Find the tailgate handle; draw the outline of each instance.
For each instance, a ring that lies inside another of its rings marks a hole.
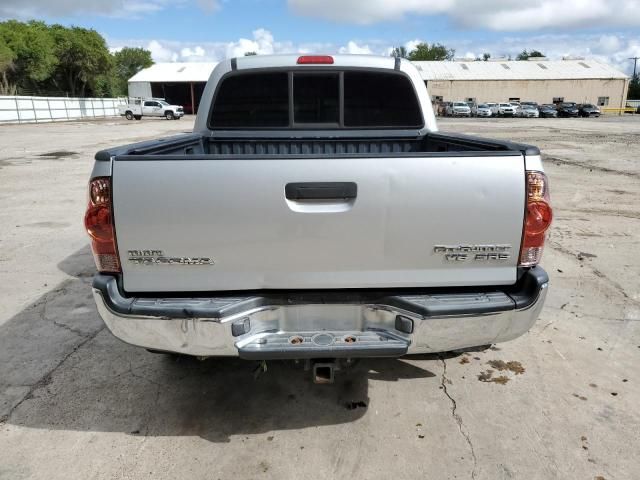
[[[296,201],[317,200],[342,200],[355,199],[357,196],[357,184],[354,182],[306,182],[302,183],[290,183],[285,186],[285,194],[287,199]]]

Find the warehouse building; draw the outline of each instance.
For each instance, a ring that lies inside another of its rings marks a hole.
[[[142,70],[128,80],[128,91],[130,97],[157,98],[163,98],[169,103],[183,106],[186,114],[196,113],[206,83],[216,63],[200,63],[196,62],[184,63],[172,63],[157,63],[148,68]]]
[[[501,102],[510,101],[534,101],[540,104],[546,104],[562,102],[590,103],[609,108],[622,108],[625,104],[629,82],[628,76],[607,64],[593,59],[560,60],[531,59],[527,61],[457,61],[453,62],[419,61],[414,63],[422,75],[434,103],[445,101]]]
[[[422,75],[434,103],[450,101],[502,102],[507,101],[533,101],[543,104],[571,101],[582,103],[591,103],[610,108],[622,108],[625,104],[629,82],[628,76],[607,64],[593,59],[562,60],[554,61],[539,58],[526,61],[418,61],[414,63]],[[216,63],[158,63],[141,71],[129,80],[129,96],[165,98],[169,103],[183,105],[186,113],[196,113],[205,85]]]

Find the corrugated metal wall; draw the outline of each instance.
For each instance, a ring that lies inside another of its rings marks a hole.
[[[459,80],[436,80],[427,82],[427,87],[432,98],[439,96],[445,101],[464,101],[471,97],[480,102],[502,102],[507,101],[511,98],[518,98],[522,101],[533,101],[543,104],[552,103],[554,98],[561,97],[566,101],[597,104],[599,97],[609,97],[608,108],[620,108],[624,105],[628,80],[620,79],[605,80],[601,79],[582,79],[580,80]]]
[[[34,123],[106,117],[119,115],[118,105],[127,103],[126,98],[77,98],[55,97],[19,96],[0,96],[0,123]]]

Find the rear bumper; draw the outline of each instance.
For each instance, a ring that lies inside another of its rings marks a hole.
[[[529,330],[542,309],[548,288],[548,275],[539,266],[527,271],[516,286],[481,290],[461,289],[457,290],[427,289],[400,292],[376,291],[333,291],[217,294],[213,296],[157,298],[146,296],[125,296],[120,289],[117,277],[97,274],[94,279],[93,294],[101,317],[114,335],[127,343],[151,349],[200,356],[238,356],[248,359],[396,357],[408,354],[441,352],[507,341],[516,338]]]

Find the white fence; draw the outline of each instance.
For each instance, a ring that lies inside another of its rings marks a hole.
[[[119,115],[118,105],[127,103],[126,98],[78,98],[54,97],[7,96],[0,96],[0,123],[36,123],[110,117]]]

